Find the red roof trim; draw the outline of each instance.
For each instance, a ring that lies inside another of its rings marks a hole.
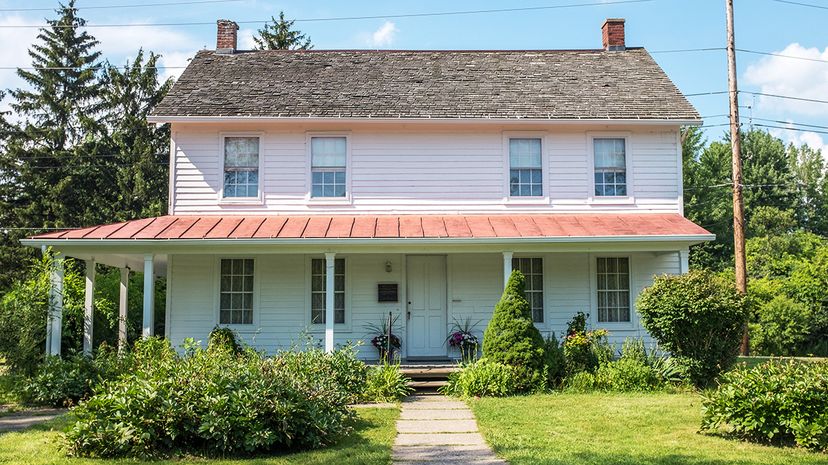
[[[152,239],[157,240],[214,239],[385,238],[509,238],[651,236],[711,236],[709,232],[678,214],[605,214],[534,214],[512,215],[388,215],[330,216],[166,216],[43,234],[30,238],[37,240],[69,239],[96,240]]]

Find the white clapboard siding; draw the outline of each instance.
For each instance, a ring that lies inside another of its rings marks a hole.
[[[310,256],[300,255],[270,254],[250,256],[255,259],[255,312],[253,325],[235,328],[245,342],[270,353],[306,343],[309,337],[316,345],[324,339],[324,326],[310,324]],[[371,335],[364,326],[387,318],[389,312],[400,317],[394,331],[406,342],[405,255],[376,253],[361,255],[337,255],[346,260],[346,323],[335,327],[335,340],[338,345],[361,341],[360,358],[376,359],[376,351],[370,344]],[[595,322],[594,269],[591,265],[597,256],[586,253],[546,253],[533,255],[544,259],[544,299],[545,321],[537,326],[545,336],[554,333],[560,340],[565,333],[567,322],[579,311],[590,314],[593,327],[609,328],[611,341],[618,349],[627,337],[642,337],[649,345],[653,342],[634,315],[632,323],[619,325],[601,324]],[[173,344],[179,347],[187,337],[206,343],[210,331],[218,322],[218,276],[220,255],[175,255],[170,262],[169,316],[167,332]],[[447,258],[447,325],[441,338],[447,335],[454,320],[462,322],[467,318],[479,323],[475,331],[481,339],[503,289],[503,265],[501,252],[483,254],[450,254]],[[651,284],[653,275],[678,273],[680,269],[678,253],[658,253],[630,253],[633,302],[641,290]],[[399,283],[401,301],[393,303],[377,303],[377,283]],[[446,354],[455,357],[460,355],[447,349]],[[386,262],[391,263],[391,271],[386,271]]]
[[[255,132],[261,135],[263,201],[259,204],[236,205],[219,202],[222,177],[220,138],[222,134],[233,135],[234,127],[186,125],[174,127],[173,212],[177,214],[220,213],[239,214],[264,213],[389,212],[443,213],[448,212],[552,211],[577,212],[620,210],[680,212],[680,148],[677,144],[677,127],[628,128],[620,133],[628,136],[633,203],[590,202],[592,186],[590,135],[601,135],[600,131],[588,126],[532,132],[542,137],[545,156],[544,193],[549,199],[544,203],[507,201],[508,158],[504,141],[517,128],[480,126],[455,130],[449,125],[437,129],[417,130],[407,127],[340,128],[329,134],[348,134],[350,143],[348,170],[350,200],[343,204],[308,201],[310,187],[307,144],[312,128],[278,129],[266,126],[244,129],[245,133]]]

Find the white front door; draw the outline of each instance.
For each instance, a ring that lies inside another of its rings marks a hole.
[[[446,256],[407,256],[407,294],[408,302],[407,309],[408,313],[407,332],[407,357],[446,357],[447,350],[444,343],[446,338],[447,325]]]

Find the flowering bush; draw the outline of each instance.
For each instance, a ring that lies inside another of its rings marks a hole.
[[[604,329],[587,330],[586,325],[587,315],[579,311],[569,323],[567,334],[562,344],[565,358],[566,373],[570,375],[581,371],[593,371],[603,362],[611,360],[613,356],[613,350],[607,341],[608,331]]]

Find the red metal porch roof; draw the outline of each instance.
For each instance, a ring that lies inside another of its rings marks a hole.
[[[404,215],[364,215],[206,216],[164,216],[71,230],[52,232],[31,237],[35,240],[160,240],[227,239],[372,238],[434,238],[572,238],[673,236],[684,238],[695,236],[700,240],[708,240],[712,234],[679,214],[599,214]]]

